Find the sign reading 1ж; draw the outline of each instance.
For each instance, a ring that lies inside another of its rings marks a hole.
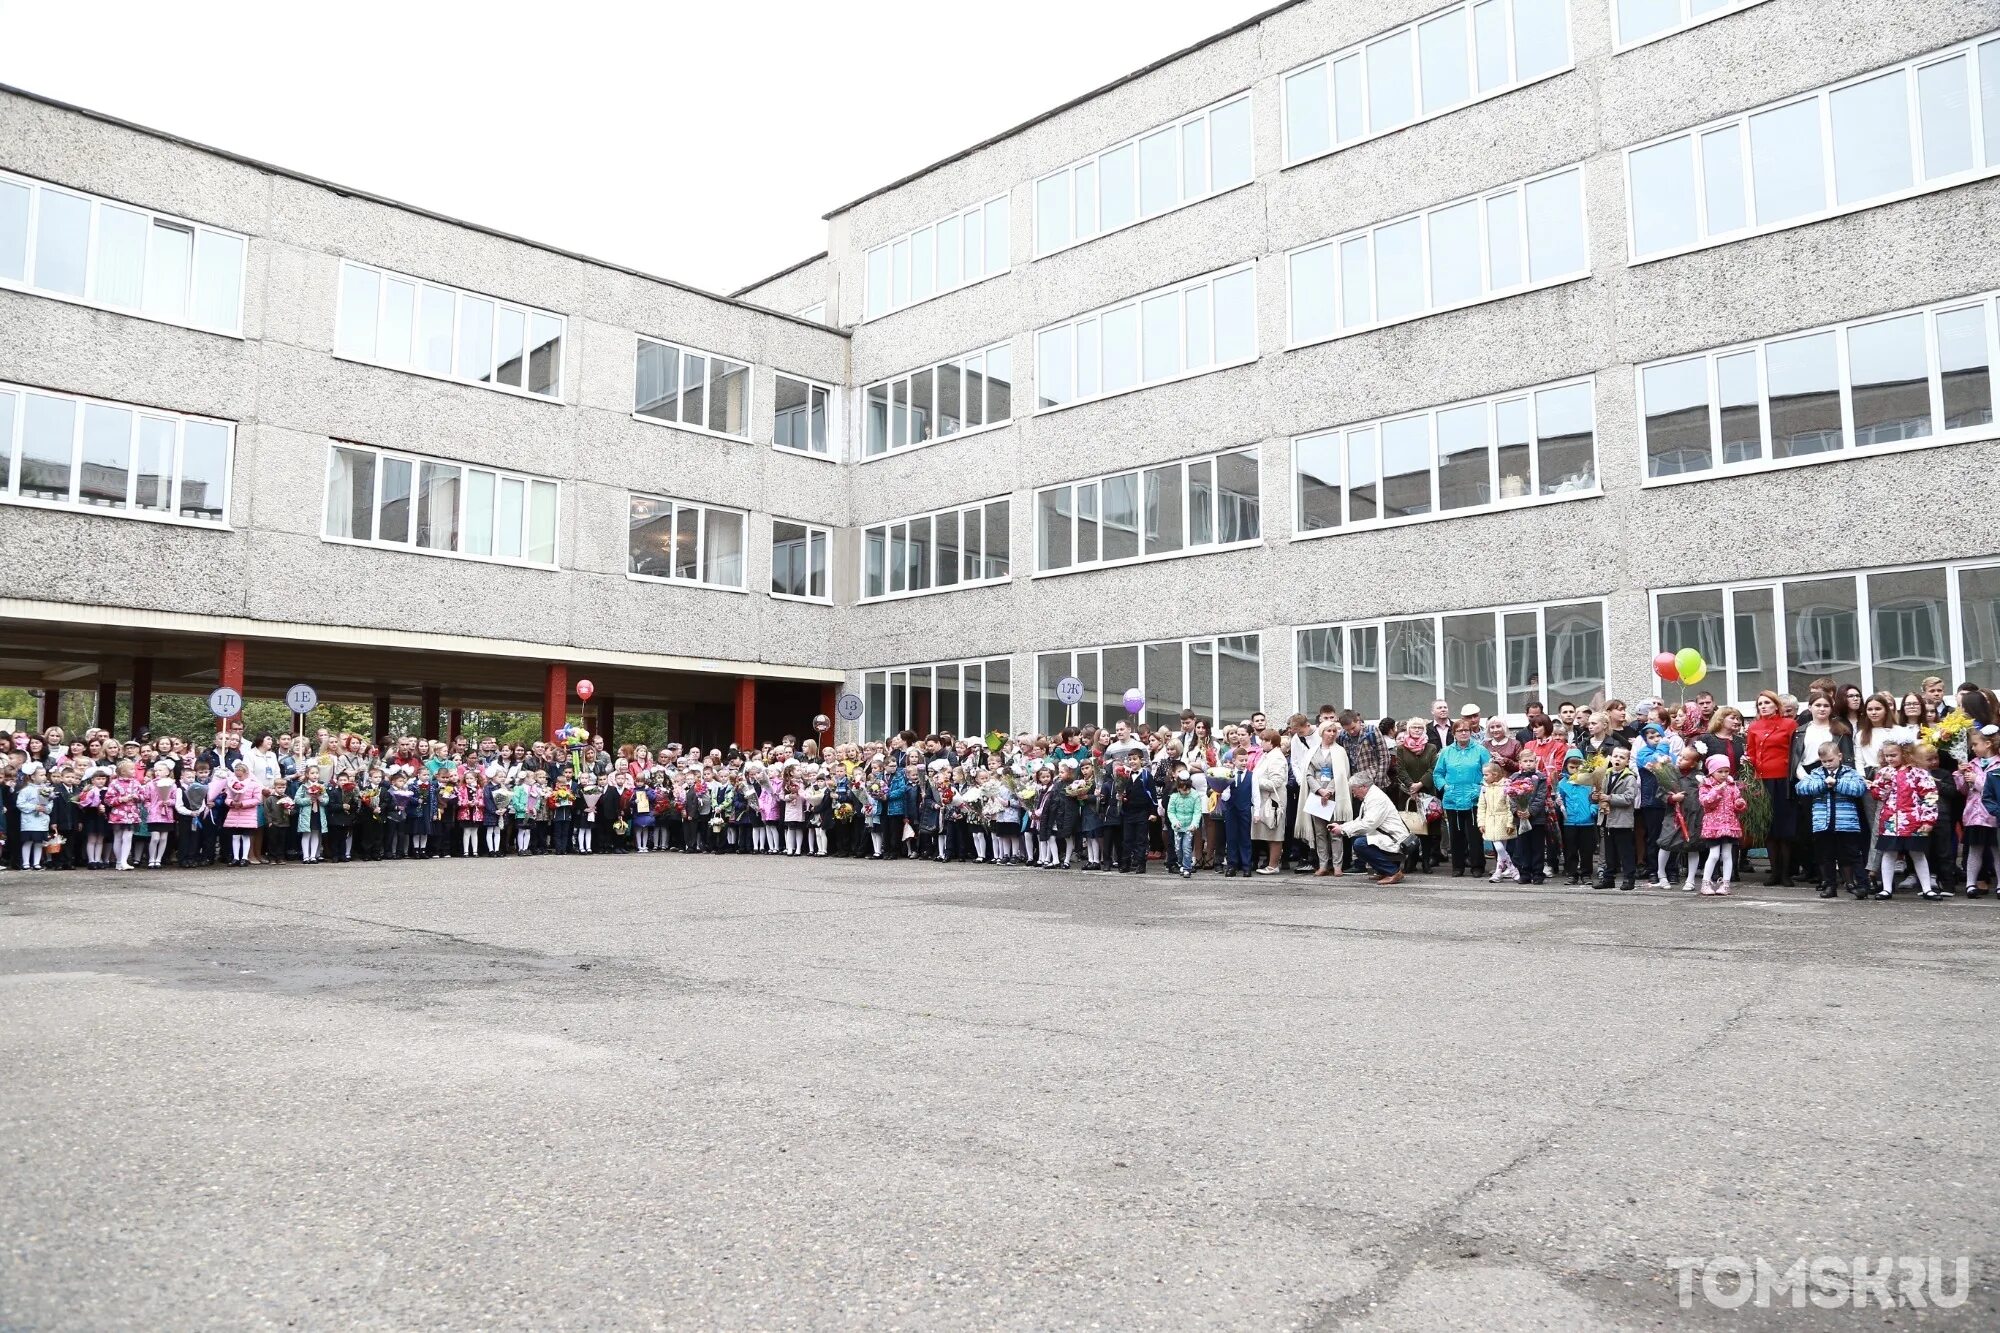
[[[1059,701],[1066,706],[1073,706],[1080,702],[1084,693],[1083,681],[1070,675],[1059,680],[1056,686],[1056,694]]]
[[[227,718],[236,716],[241,712],[243,700],[241,694],[233,688],[224,686],[213,690],[208,697],[208,703],[212,713],[219,718]]]
[[[318,696],[316,690],[308,684],[300,683],[289,688],[284,698],[289,709],[296,714],[310,713],[318,704]]]

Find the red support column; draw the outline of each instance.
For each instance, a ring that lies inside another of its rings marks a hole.
[[[595,695],[596,711],[595,731],[603,740],[607,747],[615,748],[614,734],[615,718],[615,700],[610,692],[601,690]]]
[[[134,659],[130,715],[130,734],[135,737],[145,734],[150,725],[150,709],[154,663],[152,657],[139,657]]]
[[[39,728],[45,732],[51,728],[60,726],[61,690],[50,688],[42,691],[40,704]]]
[[[389,738],[391,701],[387,694],[376,695],[373,701],[373,730],[377,746],[386,746]]]
[[[754,748],[756,731],[756,682],[753,678],[743,677],[737,683],[734,719],[735,725],[735,744],[739,750],[746,751]]]
[[[234,689],[240,694],[244,688],[245,662],[245,645],[241,639],[225,639],[221,643],[218,684]]]
[[[117,684],[116,679],[102,680],[98,683],[94,725],[97,729],[109,732],[115,727],[116,716]]]
[[[556,730],[565,725],[569,686],[567,664],[551,663],[546,666],[542,710],[544,740],[554,742]]]
[[[421,733],[424,740],[431,741],[439,739],[440,733],[439,729],[441,693],[440,688],[435,686],[423,686],[421,692]]]
[[[836,709],[839,687],[831,682],[822,686],[819,711],[829,719],[829,727],[827,731],[819,734],[817,738],[823,745],[831,743],[837,730],[838,720]]]

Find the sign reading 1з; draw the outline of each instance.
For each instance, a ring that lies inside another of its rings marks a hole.
[[[219,718],[229,718],[238,715],[242,708],[242,697],[237,690],[224,686],[213,690],[208,697],[208,703],[212,713]]]
[[[836,713],[842,720],[855,721],[861,718],[865,710],[865,704],[861,695],[851,692],[842,692],[836,700]]]
[[[305,714],[311,712],[318,704],[318,695],[313,687],[303,682],[289,688],[286,693],[285,701],[289,709],[296,714]]]

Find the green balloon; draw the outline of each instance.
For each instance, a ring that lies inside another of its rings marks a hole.
[[[1706,674],[1705,662],[1698,650],[1690,647],[1681,649],[1674,657],[1681,681],[1690,684],[1695,683]]]

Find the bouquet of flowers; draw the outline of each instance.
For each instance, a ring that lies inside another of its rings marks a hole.
[[[310,800],[316,805],[322,803],[326,795],[326,787],[320,782],[316,780],[307,784],[305,790]]]
[[[1092,785],[1080,779],[1069,782],[1065,789],[1067,796],[1080,801],[1089,797]]]
[[[1973,725],[1971,716],[1960,709],[1937,723],[1919,729],[1919,742],[1933,746],[1941,756],[1948,756],[1962,763],[1969,759],[1969,736]]]
[[[842,801],[835,804],[833,810],[834,819],[840,823],[852,822],[856,814],[856,807],[848,802]]]
[[[622,837],[629,831],[630,827],[629,823],[625,820],[621,818],[613,822],[612,830],[615,835]]]

